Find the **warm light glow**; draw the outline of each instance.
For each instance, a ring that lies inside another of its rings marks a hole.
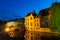
[[[5,31],[7,32],[11,29],[8,28],[6,28]]]

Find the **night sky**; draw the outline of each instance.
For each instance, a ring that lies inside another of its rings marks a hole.
[[[52,4],[54,2],[56,2],[56,0],[0,0],[0,19],[3,20],[9,20],[19,18],[23,17],[21,18],[24,18],[27,14],[28,13],[32,11],[32,10],[36,10],[34,11],[38,14],[41,9],[49,8]],[[58,2],[60,1],[58,0],[57,0]]]

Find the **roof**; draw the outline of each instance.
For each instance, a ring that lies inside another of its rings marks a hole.
[[[31,13],[35,18],[37,15],[33,9],[33,11],[27,14],[26,17],[29,16],[30,16]]]
[[[22,20],[23,22],[24,18],[17,18],[19,19],[10,20],[5,22],[6,24],[6,22],[17,21],[21,21]]]
[[[41,15],[44,16],[49,15],[49,12],[48,12],[50,8],[45,8],[47,9],[40,10],[39,14],[37,15]]]

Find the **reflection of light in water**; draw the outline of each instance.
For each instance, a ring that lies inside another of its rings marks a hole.
[[[12,31],[10,34],[10,37],[13,37],[14,35],[14,33]]]
[[[24,38],[25,36],[25,40],[29,40],[27,39],[32,40],[41,40],[42,35],[43,37],[47,37],[47,38],[51,36],[51,34],[47,32],[43,32],[33,31],[26,31],[25,34]]]
[[[34,40],[34,32],[32,31],[26,31],[25,34],[24,38],[25,36],[25,40],[29,40],[27,39],[31,40]]]

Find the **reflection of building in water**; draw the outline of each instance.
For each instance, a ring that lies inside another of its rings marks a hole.
[[[41,34],[42,36],[41,32],[30,31],[26,31],[25,34],[25,40],[41,40]]]
[[[5,30],[8,34],[10,37],[20,37],[18,36],[23,35],[24,29],[24,19],[22,18],[18,19],[17,19],[9,21],[5,23]]]
[[[26,16],[25,19],[25,27],[27,31],[25,33],[25,40],[40,40],[42,38],[40,37],[46,34],[44,33],[50,33],[51,32],[50,27],[49,21],[50,17],[49,13],[49,9],[43,9],[45,10],[41,10],[38,15],[34,12],[36,11],[33,11]],[[47,36],[49,36],[48,34]],[[30,31],[31,31],[31,32],[30,33]]]
[[[32,31],[26,31],[25,34],[25,40],[34,40],[35,39],[34,36],[34,32]]]
[[[56,33],[47,32],[43,32],[33,31],[26,31],[25,34],[24,38],[25,36],[25,40],[58,40],[56,39],[60,40],[60,35],[59,37],[60,34]]]

